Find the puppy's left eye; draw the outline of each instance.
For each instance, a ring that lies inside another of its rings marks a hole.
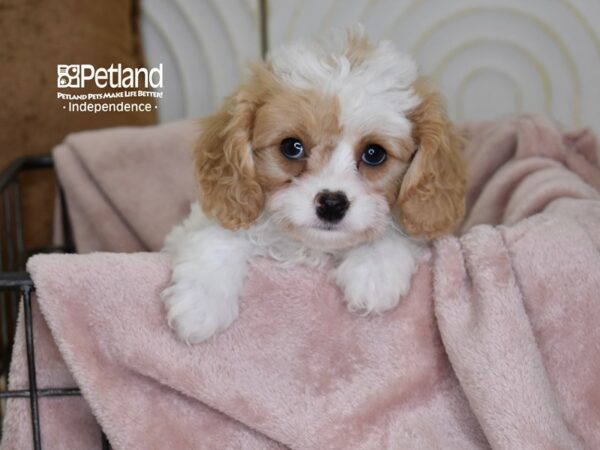
[[[304,155],[304,147],[301,141],[295,138],[286,138],[281,142],[280,146],[280,150],[286,158],[294,160],[302,158]]]
[[[373,166],[381,165],[387,158],[387,154],[385,150],[381,146],[374,144],[369,144],[364,150],[361,156],[361,159],[365,164]]]

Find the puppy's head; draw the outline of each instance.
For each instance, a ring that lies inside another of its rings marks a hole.
[[[372,46],[360,31],[351,31],[344,38],[318,45],[299,44],[274,52],[266,63],[253,66],[250,80],[229,97],[220,111],[204,120],[195,153],[197,174],[201,192],[201,203],[206,214],[216,219],[227,229],[248,228],[263,212],[272,221],[308,246],[330,250],[347,248],[378,237],[394,219],[412,236],[431,238],[452,231],[464,214],[465,172],[460,139],[448,119],[440,96],[417,74],[415,62],[398,53],[386,42]]]

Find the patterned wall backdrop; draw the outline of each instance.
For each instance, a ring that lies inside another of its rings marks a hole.
[[[159,115],[162,122],[172,121],[178,118],[204,115],[212,112],[238,82],[246,61],[260,58],[259,12],[258,0],[142,0],[142,19],[141,30],[147,64],[151,66],[163,63],[164,89],[164,98],[159,104]]]
[[[491,119],[505,114],[527,111],[548,113],[567,126],[591,125],[600,133],[600,1],[591,0],[267,0],[267,19],[268,45],[272,47],[297,39],[323,35],[333,28],[342,28],[360,21],[372,38],[392,40],[400,49],[413,54],[424,72],[432,76],[447,97],[451,116],[458,121]],[[260,54],[260,0],[143,0],[145,41],[150,65],[162,57],[172,72],[169,77],[178,81],[167,90],[169,106],[162,114],[163,120],[209,112],[240,78],[240,65],[244,60],[255,58]]]

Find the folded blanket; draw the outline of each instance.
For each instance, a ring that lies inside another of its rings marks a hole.
[[[169,267],[166,255],[142,253],[134,254],[48,255],[31,258],[28,267],[37,288],[34,316],[40,387],[80,385],[85,399],[41,399],[42,441],[50,448],[99,448],[99,430],[94,424],[92,411],[115,448],[356,449],[418,448],[429,449],[567,449],[600,447],[600,304],[600,199],[595,141],[588,131],[563,136],[544,118],[526,116],[467,128],[469,158],[473,163],[468,215],[462,236],[439,239],[414,276],[410,293],[395,310],[379,316],[359,317],[346,311],[339,292],[321,272],[303,268],[285,269],[268,260],[256,260],[248,279],[239,318],[229,330],[203,345],[188,347],[177,341],[166,325],[158,295],[168,282]],[[30,448],[28,402],[22,399],[9,400],[2,449]],[[11,389],[27,387],[22,324],[19,326],[10,376]]]
[[[166,234],[189,213],[190,203],[196,199],[194,174],[190,167],[192,146],[197,133],[197,123],[191,119],[169,124],[142,128],[138,127],[125,127],[76,133],[72,134],[53,151],[56,171],[67,200],[69,216],[78,253],[97,251],[126,252],[157,250],[161,248]]]

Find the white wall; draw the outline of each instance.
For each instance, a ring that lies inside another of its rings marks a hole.
[[[357,21],[363,23],[372,38],[392,40],[401,49],[414,55],[423,71],[435,79],[447,98],[452,117],[458,121],[491,119],[506,114],[520,112],[546,112],[567,126],[591,125],[600,133],[600,31],[600,0],[268,0],[268,32],[270,47],[296,39],[322,35],[332,28],[342,28]],[[213,110],[221,99],[238,82],[243,61],[260,56],[259,0],[142,0],[144,21],[143,28],[149,64],[164,62],[168,74],[165,100],[160,108],[162,121],[185,116],[204,114]]]
[[[164,97],[159,103],[159,118],[162,123],[180,118],[205,115],[215,110],[219,103],[236,85],[246,62],[260,58],[258,0],[142,0],[142,17],[141,30],[147,65],[154,66],[163,63]]]

